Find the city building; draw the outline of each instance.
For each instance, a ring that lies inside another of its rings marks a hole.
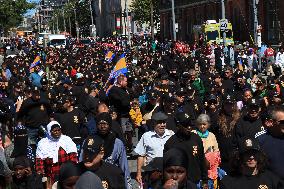
[[[128,33],[129,32],[134,33],[136,30],[136,25],[132,18],[130,10],[130,6],[132,2],[132,0],[106,0],[108,1],[102,0],[93,0],[93,7],[95,11],[96,19],[96,23],[97,35],[102,37],[109,36],[110,36],[116,33],[117,34],[127,35]],[[126,6],[129,11],[128,17],[129,21],[128,23],[129,25],[129,29],[127,29]]]
[[[178,40],[183,40],[194,41],[193,28],[202,25],[207,20],[220,20],[222,15],[221,6],[221,0],[175,0],[175,6],[176,22],[178,26],[177,37]],[[284,0],[258,0],[258,13],[259,23],[262,27],[262,38],[264,42],[268,42],[276,44],[284,40],[284,14],[280,14],[280,12],[284,7]],[[248,41],[252,42],[254,38],[254,21],[253,0],[225,0],[226,14],[226,18],[233,24],[234,37],[235,41]],[[161,38],[163,39],[167,38],[172,40],[173,30],[172,23],[171,0],[160,0],[160,16]]]
[[[36,15],[38,27],[39,32],[49,32],[50,30],[48,26],[49,21],[52,19],[54,11],[54,9],[59,8],[60,8],[69,0],[40,0],[38,4]]]

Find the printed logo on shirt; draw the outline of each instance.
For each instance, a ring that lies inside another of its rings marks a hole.
[[[74,121],[73,119],[74,123],[77,123],[78,125],[79,121],[78,116],[74,116]]]
[[[264,126],[261,126],[261,131],[264,131],[265,130]]]
[[[252,147],[253,146],[252,141],[251,139],[247,139],[245,142],[245,146],[248,147]]]
[[[43,105],[41,105],[40,108],[41,111],[44,111],[45,110]]]
[[[266,185],[261,185],[257,188],[260,189],[268,189],[270,188]]]
[[[109,188],[108,183],[107,181],[102,181],[102,185],[104,189],[108,189]]]
[[[193,156],[196,156],[198,153],[198,147],[197,146],[193,146]]]
[[[199,110],[198,104],[195,104],[194,106],[195,110],[199,111],[197,110]]]
[[[94,144],[94,140],[92,138],[88,140],[88,146],[92,146]]]

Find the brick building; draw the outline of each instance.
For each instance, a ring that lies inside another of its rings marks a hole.
[[[202,25],[207,20],[219,20],[221,17],[221,0],[175,0],[175,6],[176,22],[178,25],[177,40],[185,40],[192,41],[194,40],[193,33],[193,28],[197,25]],[[284,14],[279,11],[284,9],[284,0],[259,0],[258,10],[259,24],[263,26],[262,34],[264,43],[268,41],[275,44],[278,43],[284,39]],[[226,12],[226,18],[233,24],[234,36],[235,41],[251,41],[253,38],[253,8],[252,4],[253,0],[225,0]],[[160,0],[160,11],[161,21],[160,25],[161,29],[161,38],[172,38],[172,27],[171,0]]]

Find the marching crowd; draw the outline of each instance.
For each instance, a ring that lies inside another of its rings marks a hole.
[[[210,189],[284,189],[284,109],[283,105],[284,91],[284,45],[274,49],[269,45],[264,49],[260,58],[254,47],[248,43],[224,46],[215,44],[208,44],[165,41],[161,42],[143,37],[132,37],[130,46],[123,38],[112,38],[98,39],[95,43],[83,46],[69,45],[63,48],[40,47],[30,39],[12,39],[4,43],[0,51],[0,132],[0,188],[23,189],[102,189],[129,189],[133,188],[148,189],[193,189],[197,188]],[[137,160],[137,169],[135,173],[131,173],[128,162],[130,158]],[[138,137],[138,144],[134,146],[132,139]]]

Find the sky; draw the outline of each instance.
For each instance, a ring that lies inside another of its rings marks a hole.
[[[29,10],[26,14],[27,16],[32,15],[34,15],[36,10],[37,9],[31,9],[33,10]],[[41,0],[28,0],[26,1],[31,2],[37,3]]]

